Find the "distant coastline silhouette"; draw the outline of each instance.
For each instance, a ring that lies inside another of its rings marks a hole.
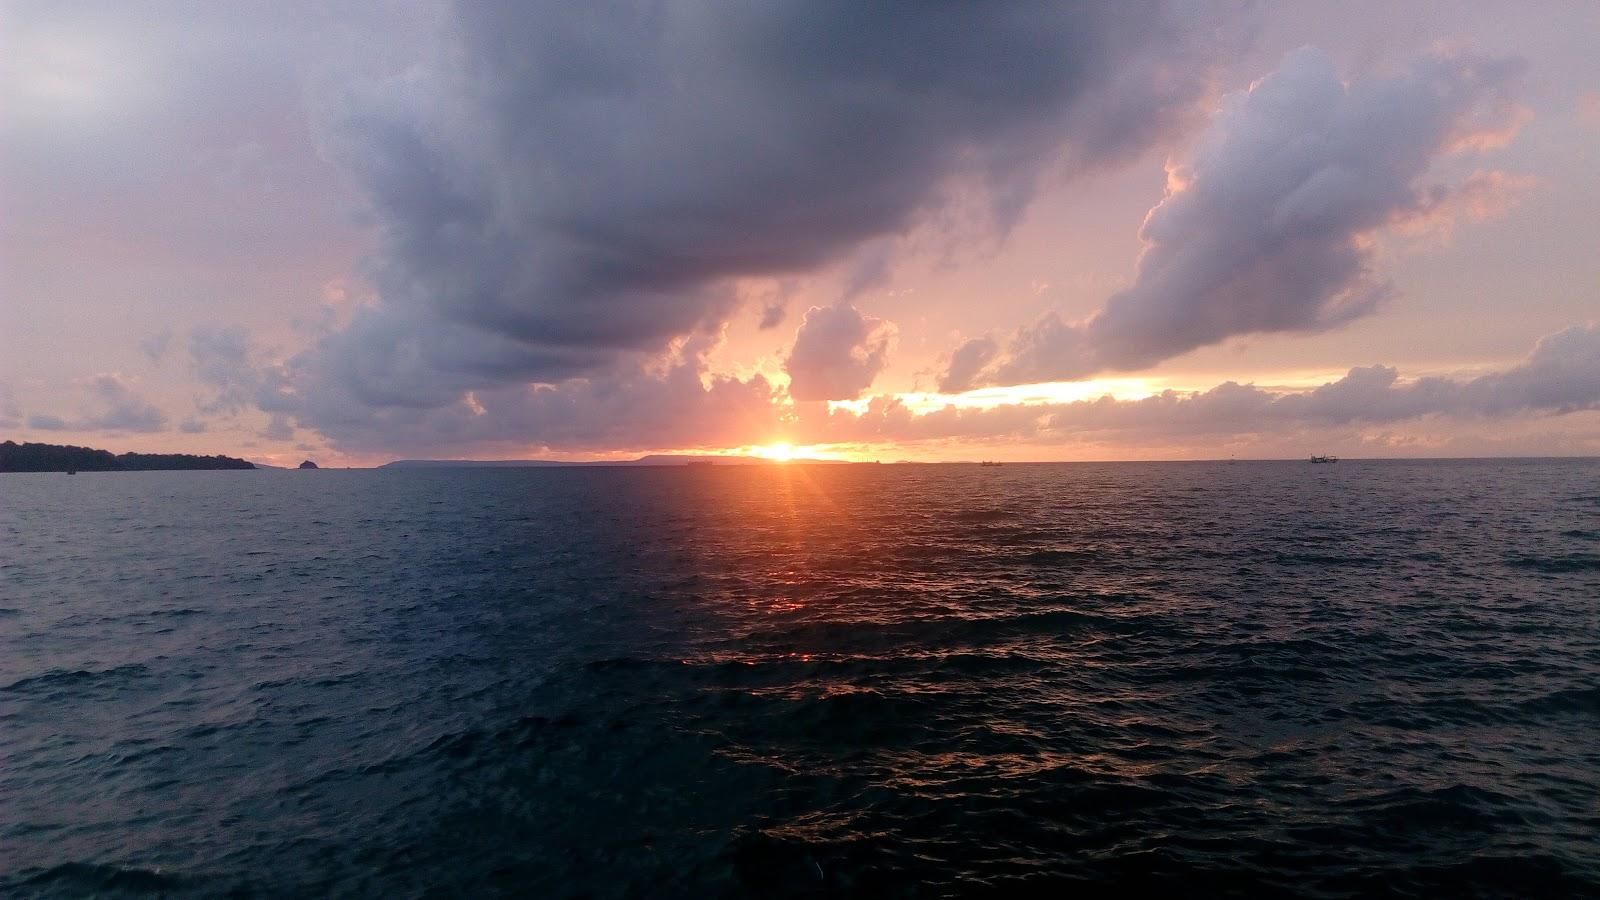
[[[58,445],[38,443],[18,443],[8,440],[0,444],[0,472],[72,472],[182,470],[237,470],[258,468],[249,461],[222,455],[208,456],[185,454],[112,453],[106,450],[69,445]]]

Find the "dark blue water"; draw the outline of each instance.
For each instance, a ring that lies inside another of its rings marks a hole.
[[[0,476],[0,893],[411,896],[938,896],[1041,891],[1452,895],[1600,893],[1600,464],[1595,461],[1345,462],[1330,467],[1297,463],[149,473]]]

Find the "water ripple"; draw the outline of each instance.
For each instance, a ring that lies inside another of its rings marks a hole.
[[[937,896],[1150,890],[1191,895],[1600,895],[1600,564],[1592,461],[1346,462],[1331,468],[1291,463],[321,472],[130,473],[97,478],[4,475],[0,564],[0,892],[10,896],[158,895]]]

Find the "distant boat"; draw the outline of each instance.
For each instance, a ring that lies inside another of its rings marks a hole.
[[[1331,464],[1336,463],[1340,460],[1337,456],[1329,455],[1311,455],[1310,462],[1314,464]]]
[[[692,460],[685,463],[686,466],[705,467],[713,466],[715,463],[711,460]]]
[[[978,464],[982,467],[998,467],[1004,464],[998,461],[982,461]]]

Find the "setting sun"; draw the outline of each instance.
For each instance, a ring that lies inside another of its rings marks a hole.
[[[753,448],[752,455],[779,462],[786,462],[792,460],[795,456],[795,449],[792,444],[785,442],[778,442]]]

